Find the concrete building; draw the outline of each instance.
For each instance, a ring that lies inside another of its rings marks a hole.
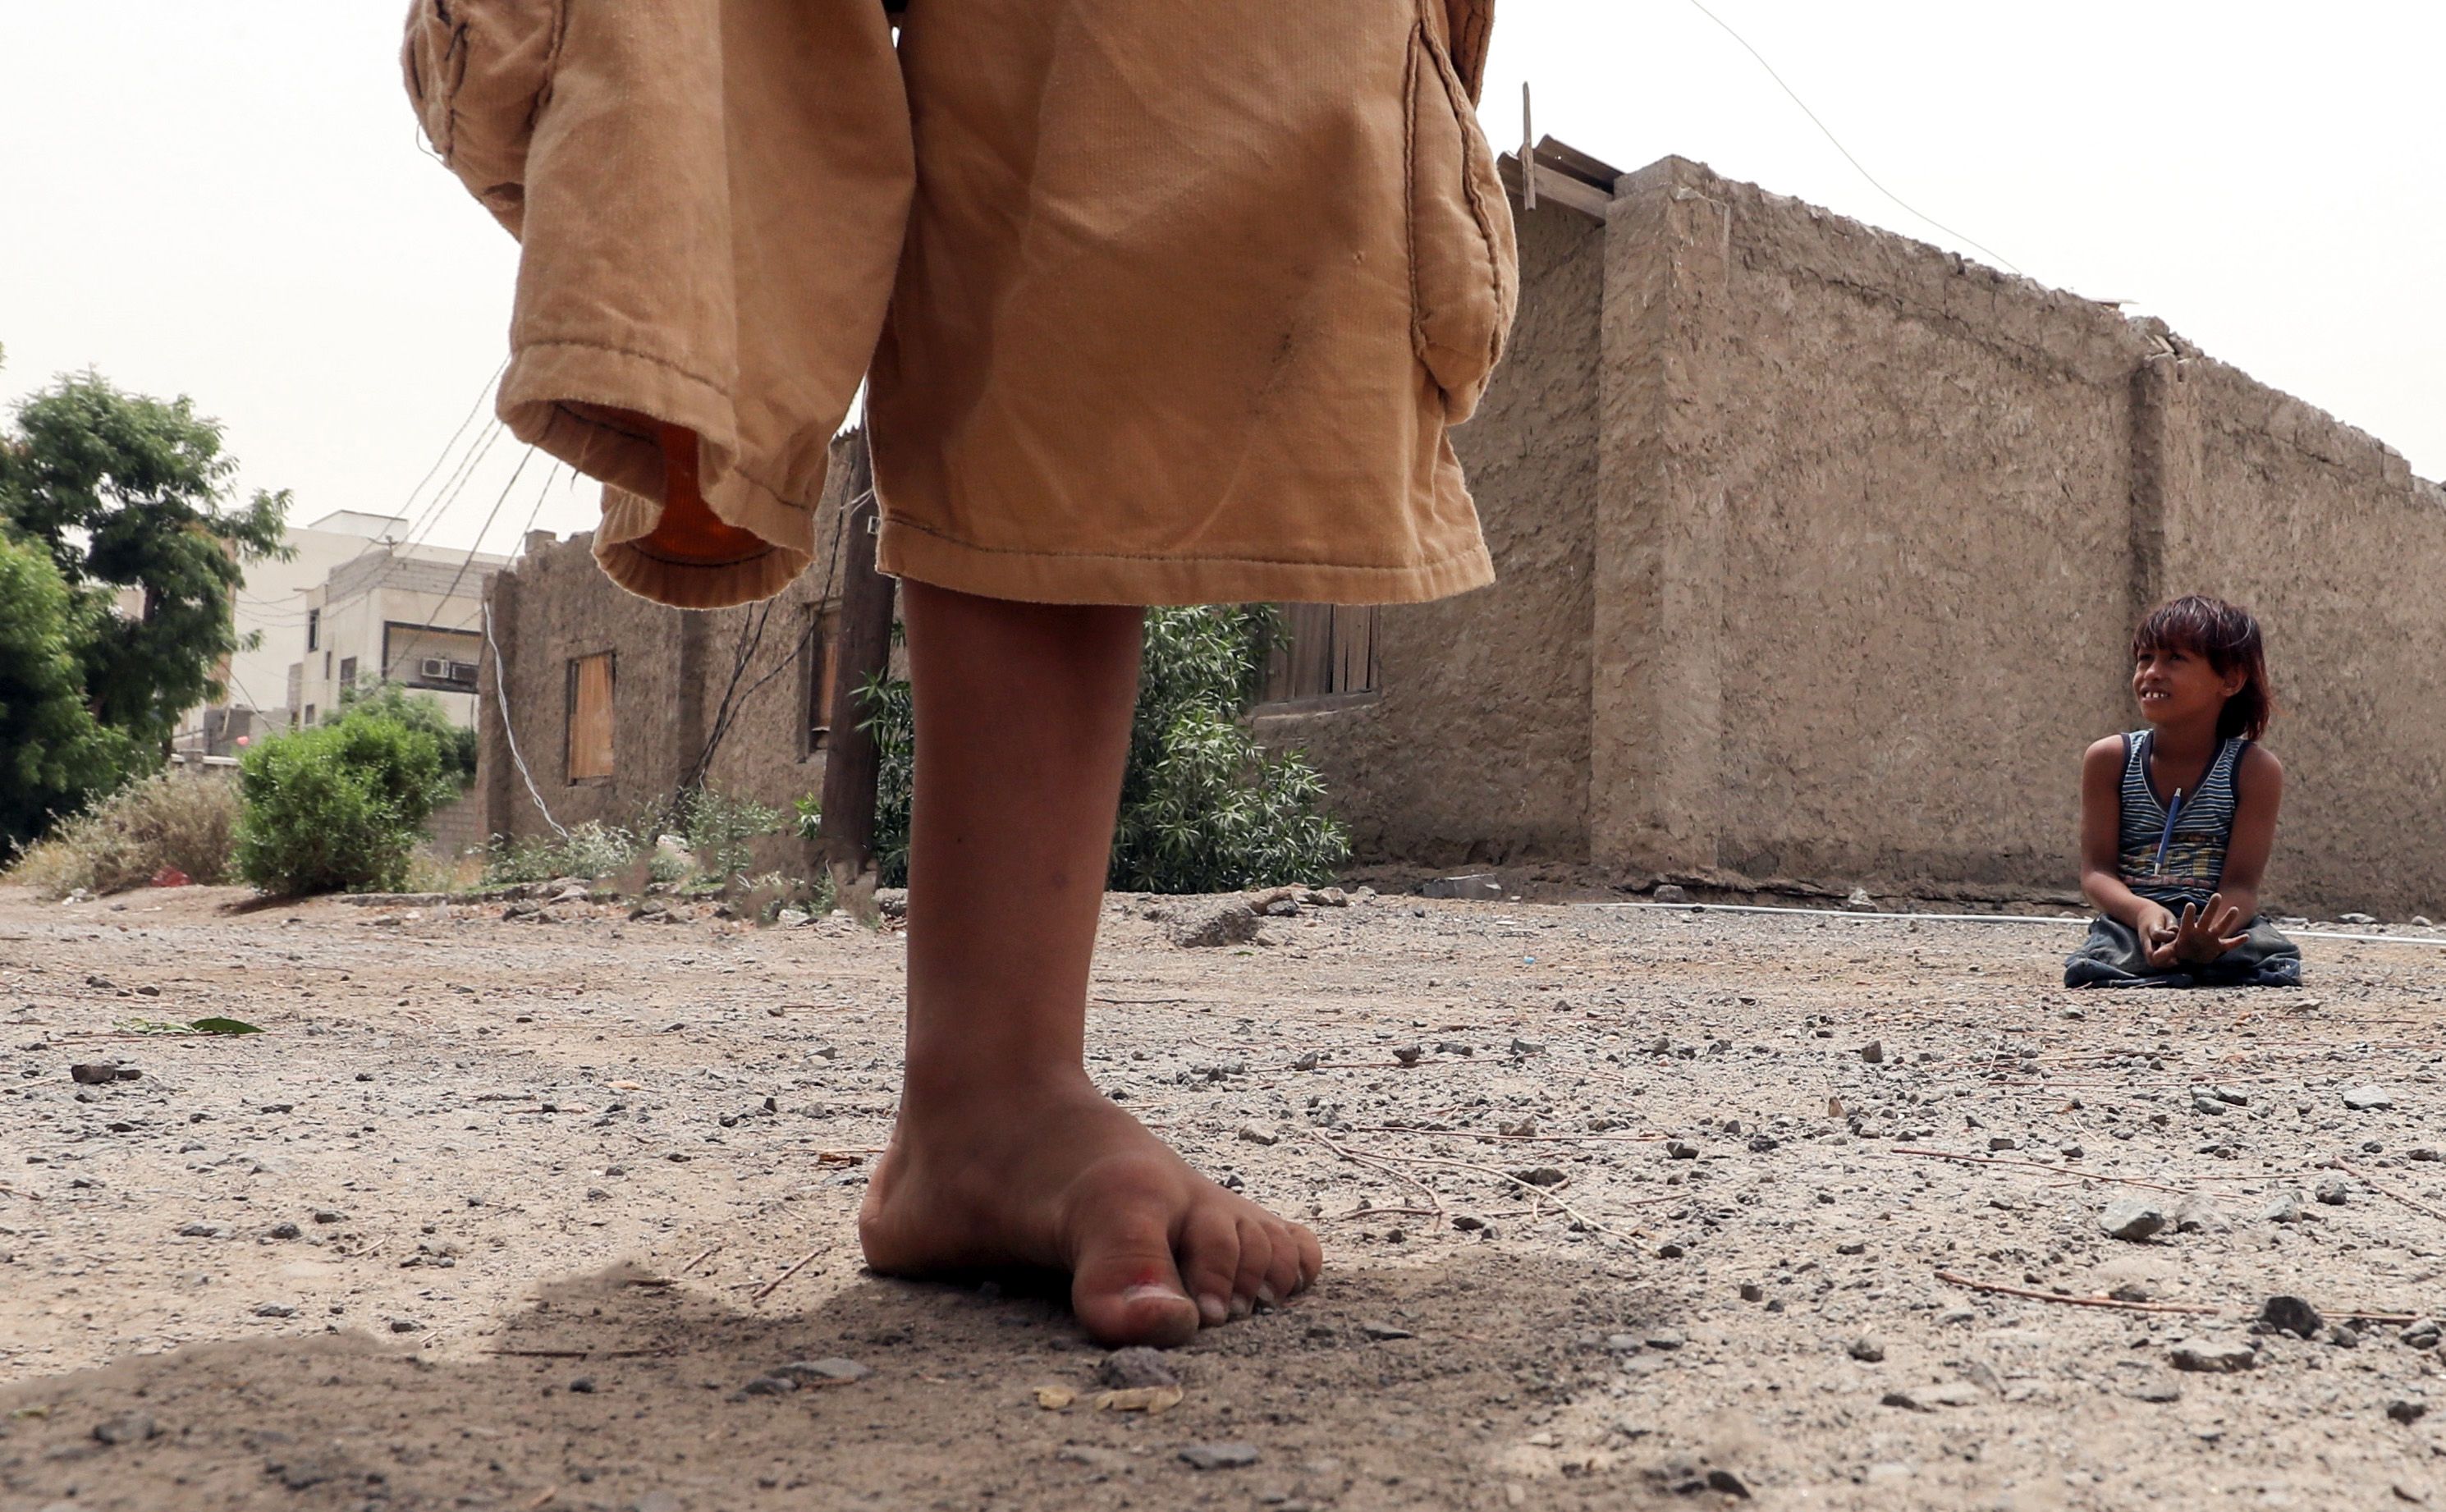
[[[387,680],[434,696],[456,725],[476,727],[478,672],[483,642],[480,619],[486,585],[509,558],[499,555],[379,541],[346,560],[298,596],[299,616],[287,632],[291,654],[284,686],[293,726],[313,726],[338,707],[345,690]]]
[[[322,584],[334,569],[405,531],[405,519],[342,510],[285,531],[284,539],[295,555],[290,559],[250,561],[233,604],[234,628],[240,639],[259,634],[256,648],[233,654],[218,671],[225,693],[218,703],[199,706],[182,717],[173,740],[173,750],[185,760],[229,756],[240,742],[291,727],[295,707],[288,698],[288,668],[297,658],[292,637],[306,619],[302,595]],[[141,594],[132,591],[122,597],[122,613],[141,613]]]
[[[2268,736],[2289,771],[2267,901],[2280,909],[2438,915],[2446,892],[2446,494],[2382,444],[2203,354],[2167,328],[1669,159],[1629,175],[1550,142],[1534,152],[1535,209],[1507,158],[1522,252],[1518,328],[1477,417],[1456,434],[1498,569],[1496,586],[1440,603],[1382,609],[1291,605],[1292,640],[1255,719],[1269,744],[1306,748],[1366,863],[1559,865],[1637,888],[1668,879],[1754,893],[1903,895],[1994,902],[2066,894],[2074,885],[2079,758],[2087,741],[2138,723],[2128,694],[2128,633],[2146,606],[2186,590],[2223,594],[2261,613],[2284,715]],[[536,539],[492,591],[516,742],[488,689],[479,792],[490,834],[539,835],[538,795],[561,822],[626,822],[668,794],[709,747],[716,787],[778,805],[819,787],[829,588],[812,574],[769,606],[694,615],[635,600],[606,581],[579,539]]]

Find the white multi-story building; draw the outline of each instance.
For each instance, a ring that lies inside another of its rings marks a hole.
[[[376,540],[367,551],[340,564],[297,597],[301,614],[287,633],[290,656],[284,690],[292,727],[317,725],[338,708],[345,690],[387,681],[432,694],[456,725],[475,728],[478,667],[483,645],[480,617],[485,591],[493,573],[509,561],[505,556]]]
[[[254,649],[235,652],[218,671],[225,691],[219,703],[198,707],[180,721],[172,745],[182,757],[223,756],[256,736],[292,726],[296,706],[287,698],[289,668],[299,656],[294,643],[307,619],[306,594],[323,584],[334,570],[369,553],[378,552],[408,529],[405,519],[343,510],[285,531],[284,541],[294,553],[290,559],[247,562],[233,606],[234,626],[242,642],[250,635],[260,635]],[[130,594],[125,613],[140,613],[141,594]]]

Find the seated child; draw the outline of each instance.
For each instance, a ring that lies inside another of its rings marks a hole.
[[[2066,964],[2066,986],[2299,986],[2300,950],[2257,915],[2258,891],[2273,841],[2284,775],[2276,757],[2257,743],[2274,712],[2260,628],[2248,612],[2212,597],[2190,595],[2153,610],[2134,633],[2134,688],[2147,728],[2097,741],[2083,756],[2081,832],[2081,890],[2102,913]]]

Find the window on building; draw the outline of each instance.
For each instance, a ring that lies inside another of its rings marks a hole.
[[[316,705],[309,704],[304,708],[303,722],[306,727],[310,727],[316,724]]]
[[[1341,697],[1377,691],[1380,686],[1376,651],[1379,607],[1315,604],[1288,604],[1281,607],[1281,630],[1270,656],[1264,702],[1282,703]]]
[[[338,678],[343,687],[353,687],[356,681],[358,661],[355,657],[342,658],[339,664]]]
[[[323,677],[327,682],[331,678],[333,671],[333,652],[328,649],[324,652],[323,671]]]
[[[567,690],[567,779],[571,784],[610,780],[613,770],[612,725],[614,675],[612,653],[607,652],[572,659],[568,664]]]
[[[320,614],[320,608],[310,608],[306,624],[306,649],[310,652],[320,649],[319,639]]]
[[[826,614],[818,608],[811,605],[808,633],[806,693],[807,717],[805,753],[810,757],[828,748],[834,706],[837,690],[838,666],[837,616]]]

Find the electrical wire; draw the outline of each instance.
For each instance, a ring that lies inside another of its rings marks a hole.
[[[1692,6],[1730,36],[1752,56],[1781,89],[1792,100],[1853,168],[1879,193],[1915,217],[1995,260],[2019,275],[2023,271],[2003,255],[1911,206],[1879,181],[1827,125],[1754,45],[1701,0],[1688,0]]]

